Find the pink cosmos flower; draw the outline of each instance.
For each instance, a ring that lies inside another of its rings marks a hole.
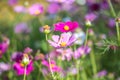
[[[10,40],[8,39],[9,38],[3,37],[3,41],[4,42],[0,43],[0,59],[2,56],[7,50],[10,43]]]
[[[38,15],[42,13],[43,11],[43,6],[41,4],[37,3],[35,4],[33,4],[28,10],[29,14],[34,15]]]
[[[55,24],[54,25],[55,28],[53,29],[56,31],[65,32],[74,31],[78,26],[78,22],[74,21],[75,22],[69,22],[71,21],[67,22],[59,22]]]
[[[50,45],[56,48],[65,47],[69,46],[74,42],[76,41],[76,38],[70,34],[68,33],[62,33],[61,36],[57,35],[53,35],[52,37],[53,41],[49,40],[47,41],[51,44]]]
[[[87,46],[82,46],[80,47],[75,51],[73,55],[75,59],[77,59],[82,56],[88,54],[91,50],[92,49]]]
[[[23,75],[24,74],[24,70],[25,68],[23,64],[19,63],[15,62],[17,63],[14,63],[13,67],[14,69],[17,73],[17,75]],[[31,61],[27,66],[26,71],[26,75],[29,75],[33,70],[33,62]]]
[[[26,66],[26,75],[28,75],[32,72],[34,68],[33,67],[33,62],[30,55],[28,53],[32,52],[31,51],[30,48],[25,48],[24,52],[23,53],[21,52],[15,52],[12,56],[12,60],[16,62],[13,64],[13,69],[16,71],[17,75],[24,75],[25,68]],[[24,53],[25,52],[27,53]]]
[[[61,70],[61,68],[57,66],[54,60],[51,60],[50,63],[50,65],[48,61],[44,60],[42,62],[42,65],[46,66],[50,71],[50,69],[54,72],[60,72]]]
[[[70,61],[72,57],[73,53],[73,51],[69,48],[67,49],[63,50],[65,49],[57,49],[56,51],[60,53],[62,57],[62,61],[63,60],[67,59],[67,61]]]

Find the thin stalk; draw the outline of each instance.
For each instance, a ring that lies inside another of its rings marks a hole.
[[[56,77],[55,77],[53,72],[52,69],[50,61],[50,57],[49,60],[50,71],[53,79],[54,80],[56,80]]]
[[[112,17],[116,17],[116,15],[115,11],[111,2],[111,0],[108,0],[108,3],[110,7],[112,15],[114,16]]]
[[[23,80],[26,80],[26,67],[25,65],[24,72],[24,76]]]
[[[87,27],[86,33],[86,37],[84,45],[85,47],[87,45],[88,35],[88,29]]]
[[[120,37],[119,26],[118,22],[116,22],[116,26],[117,34],[118,43],[120,44]]]
[[[87,80],[87,78],[86,73],[84,68],[83,68],[81,76],[82,76],[82,80]]]
[[[45,34],[46,42],[48,40],[48,36],[49,35]]]
[[[118,17],[117,16],[115,11],[111,2],[111,0],[108,0],[109,5],[111,10],[111,12],[114,18]],[[120,43],[120,31],[119,33],[120,29],[119,31],[119,25],[116,21],[116,25],[117,37],[118,43]],[[119,16],[119,13],[118,14]]]
[[[97,69],[95,59],[94,51],[93,48],[90,54],[90,57],[93,70],[93,71],[94,76],[97,72]]]

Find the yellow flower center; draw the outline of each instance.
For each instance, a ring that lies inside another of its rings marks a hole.
[[[40,12],[41,11],[37,10],[35,12],[36,15],[40,14]]]
[[[56,66],[54,64],[50,64],[50,67],[53,68]]]
[[[66,42],[62,42],[60,45],[62,46],[60,47],[65,47],[67,45]]]
[[[22,67],[26,66],[22,63],[20,63],[20,66]]]
[[[44,26],[43,27],[44,30],[49,30],[51,28],[47,25],[46,25]]]
[[[69,26],[65,25],[64,28],[64,30],[67,30],[65,31],[69,30]]]

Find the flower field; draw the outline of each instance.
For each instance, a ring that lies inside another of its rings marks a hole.
[[[120,80],[120,0],[0,0],[0,80]]]

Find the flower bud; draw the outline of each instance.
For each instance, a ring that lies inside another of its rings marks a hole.
[[[27,66],[29,63],[30,62],[29,57],[27,54],[23,54],[22,64],[25,66]]]
[[[87,27],[91,27],[92,26],[91,21],[87,20],[85,23],[85,24]]]

